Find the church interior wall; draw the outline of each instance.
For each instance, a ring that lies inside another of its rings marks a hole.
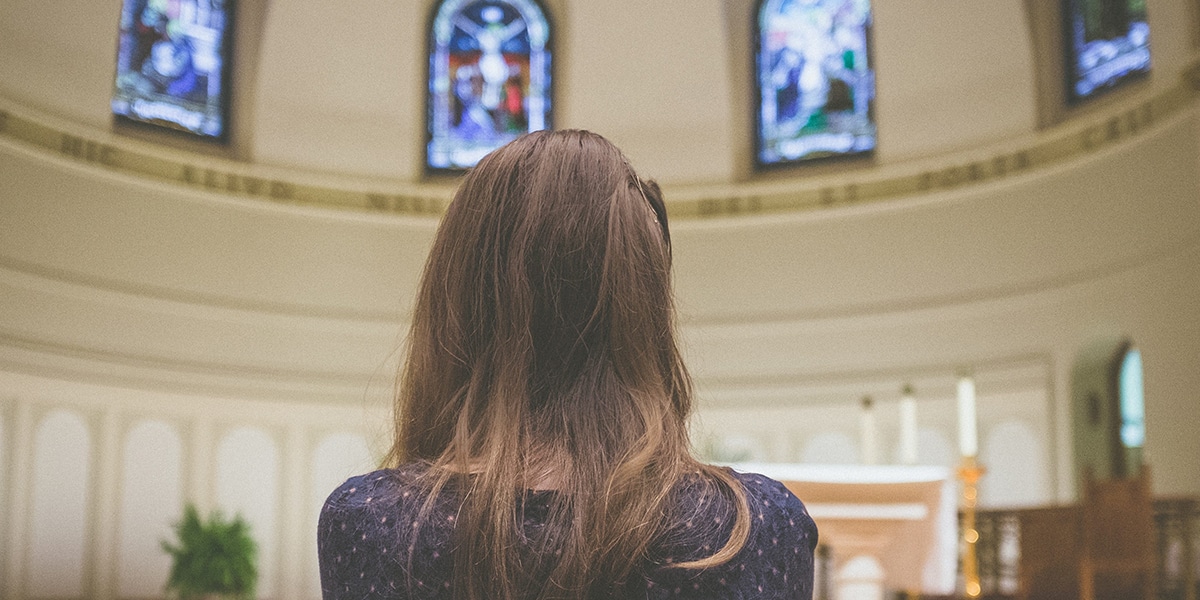
[[[177,512],[156,513],[144,529],[128,516],[153,472],[165,483],[158,506],[191,499],[203,507],[247,511],[268,545],[265,596],[317,597],[313,537],[319,501],[344,476],[369,469],[386,447],[389,397],[418,278],[437,223],[436,216],[376,213],[276,202],[118,172],[5,137],[0,129],[0,489],[0,595],[141,596],[164,569],[161,555],[134,530],[165,537]],[[774,461],[862,462],[858,401],[868,395],[877,403],[880,463],[897,463],[896,403],[906,383],[916,388],[923,463],[957,463],[953,386],[959,373],[972,372],[978,384],[982,462],[993,469],[980,498],[985,506],[1020,506],[1071,501],[1076,493],[1069,420],[1071,362],[1097,336],[1127,336],[1145,358],[1147,458],[1156,495],[1199,494],[1200,418],[1200,105],[1190,105],[1094,152],[1008,176],[874,202],[781,213],[673,220],[675,275],[685,353],[697,384],[696,445],[709,456]],[[748,45],[750,1],[722,0],[660,2],[547,0],[556,28],[557,126],[593,128],[621,145],[641,172],[664,182],[668,199],[756,185],[804,188],[866,172],[942,167],[1000,155],[1049,133],[1039,128],[1034,48],[1022,0],[957,7],[935,0],[875,1],[880,152],[869,162],[761,175],[747,168],[748,63],[730,53]],[[351,11],[333,2],[249,2],[257,31],[233,151],[206,154],[152,137],[129,138],[110,132],[108,110],[118,2],[0,0],[0,109],[31,116],[63,131],[269,178],[277,174],[345,189],[384,185],[445,198],[451,183],[422,178],[425,25],[430,1],[368,2]],[[1081,120],[1123,113],[1125,103],[1173,86],[1194,57],[1192,14],[1182,0],[1150,0],[1155,68],[1148,82],[1115,95]],[[35,590],[32,575],[56,566],[37,539],[79,561],[80,570]],[[75,467],[87,503],[38,509],[44,495],[79,494],[46,474]],[[42,536],[45,523],[71,519],[71,540]],[[47,443],[54,426],[74,430],[75,446]]]

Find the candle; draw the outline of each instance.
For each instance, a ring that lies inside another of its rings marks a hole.
[[[911,465],[916,464],[918,460],[917,437],[917,409],[914,394],[911,386],[905,386],[904,393],[899,405],[900,415],[900,458],[902,464]]]
[[[974,379],[969,376],[962,376],[958,382],[957,389],[960,453],[965,457],[973,457],[977,455],[978,449],[976,406],[976,393]]]
[[[861,400],[862,410],[860,418],[861,440],[863,454],[862,458],[864,464],[872,465],[877,464],[877,446],[874,415],[873,410],[873,401],[868,395]]]

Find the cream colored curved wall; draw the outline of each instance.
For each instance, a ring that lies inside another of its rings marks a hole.
[[[1158,494],[1200,494],[1199,438],[1200,405],[1200,106],[1190,96],[1179,111],[1143,121],[1102,147],[1013,174],[875,202],[752,216],[674,220],[677,289],[685,346],[701,401],[695,439],[707,452],[736,442],[763,460],[796,461],[833,436],[845,452],[855,451],[858,399],[868,394],[878,402],[882,463],[895,461],[896,403],[904,383],[915,385],[926,460],[954,461],[954,378],[965,369],[977,376],[983,459],[1011,482],[1014,468],[997,449],[1008,439],[1034,440],[1028,455],[1046,457],[1030,469],[1021,493],[984,491],[984,503],[1044,503],[1073,497],[1068,414],[1071,360],[1096,336],[1122,334],[1136,341],[1145,360],[1148,458]],[[213,506],[217,447],[227,430],[260,427],[277,444],[279,486],[301,499],[279,498],[273,518],[273,594],[312,597],[311,505],[336,474],[306,472],[327,435],[359,435],[380,450],[397,352],[436,218],[308,207],[150,179],[0,135],[0,459],[1,588],[13,599],[26,593],[34,428],[46,414],[65,407],[82,415],[93,442],[90,481],[99,501],[88,516],[83,587],[88,597],[112,597],[124,580],[106,553],[118,536],[122,444],[129,429],[146,418],[166,421],[181,434],[185,496]],[[620,143],[643,172],[667,182],[668,197],[687,198],[775,186],[803,191],[844,177],[835,173],[753,177],[748,173],[747,64],[736,52],[748,44],[749,0],[646,3],[549,1],[558,28],[558,124],[594,128]],[[277,173],[349,190],[394,186],[442,198],[446,186],[420,182],[424,28],[427,1],[373,3],[354,11],[312,2],[252,3],[260,28],[237,153],[252,173]],[[939,1],[876,1],[875,55],[879,72],[880,149],[877,168],[854,166],[851,176],[937,169],[1004,154],[1058,132],[1037,132],[1032,47],[1022,2],[1009,0],[965,8]],[[73,134],[157,149],[109,135],[107,106],[117,3],[0,1],[0,99]],[[1192,59],[1189,12],[1182,0],[1150,0],[1155,67],[1150,82],[1123,95],[1134,102],[1171,87]],[[1099,125],[1126,110],[1119,97],[1096,110]],[[203,165],[214,160],[164,148],[162,154]],[[334,455],[316,464],[349,464]]]
[[[431,0],[362,3],[349,10],[334,3],[253,1],[244,3],[240,63],[234,127],[238,154],[254,162],[311,170],[411,179],[420,178],[424,124],[425,25]],[[556,27],[557,126],[592,128],[612,138],[648,173],[668,183],[717,182],[746,177],[751,73],[748,53],[753,4],[750,0],[678,0],[663,2],[557,0],[546,4]],[[1001,0],[977,6],[926,0],[878,0],[875,4],[874,52],[878,76],[879,162],[891,164],[1033,133],[1036,119],[1032,45],[1023,0]],[[0,95],[97,129],[107,129],[118,2],[4,0],[0,17]],[[1154,64],[1150,87],[1170,86],[1189,59],[1190,13],[1182,0],[1150,0]]]
[[[1115,332],[1131,335],[1146,355],[1149,414],[1147,455],[1155,461],[1158,490],[1180,492],[1197,489],[1188,461],[1194,443],[1178,428],[1196,377],[1186,362],[1200,351],[1185,333],[1195,327],[1193,295],[1198,279],[1192,256],[1200,229],[1196,203],[1198,157],[1195,109],[1189,109],[1122,143],[1062,165],[963,189],[881,203],[778,216],[677,222],[677,291],[691,360],[705,401],[720,406],[801,402],[826,379],[839,380],[849,401],[874,389],[881,397],[894,396],[905,380],[1032,360],[1047,372],[1037,385],[1050,407],[1058,493],[1069,496],[1069,457],[1064,439],[1067,365],[1091,335]],[[69,379],[101,380],[280,399],[341,403],[358,398],[366,385],[388,379],[411,295],[435,224],[431,219],[374,216],[272,205],[127,178],[8,142],[0,146],[0,170],[7,187],[0,234],[0,284],[6,288],[0,333],[7,368]]]

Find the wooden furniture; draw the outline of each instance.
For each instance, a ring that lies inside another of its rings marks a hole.
[[[1025,510],[1020,512],[1020,532],[1019,597],[1025,600],[1060,600],[1074,598],[1082,600],[1152,600],[1155,596],[1156,572],[1153,513],[1150,491],[1149,469],[1143,467],[1138,478],[1103,481],[1086,480],[1083,497],[1079,505]]]

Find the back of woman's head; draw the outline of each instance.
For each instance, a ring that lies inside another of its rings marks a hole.
[[[461,597],[598,597],[611,593],[644,557],[655,536],[664,529],[670,491],[686,472],[707,470],[690,455],[686,427],[691,401],[690,382],[675,341],[670,275],[671,251],[664,204],[657,184],[640,179],[617,148],[596,133],[570,130],[528,134],[488,155],[466,176],[436,235],[417,300],[397,405],[397,431],[389,462],[427,462],[432,499],[452,480],[464,499],[456,557],[456,593]],[[557,489],[544,539],[534,541],[544,552],[517,552],[516,514],[522,490],[536,487]],[[700,563],[725,561],[746,533],[737,529],[727,548]],[[726,475],[714,472],[713,476],[736,488]]]

